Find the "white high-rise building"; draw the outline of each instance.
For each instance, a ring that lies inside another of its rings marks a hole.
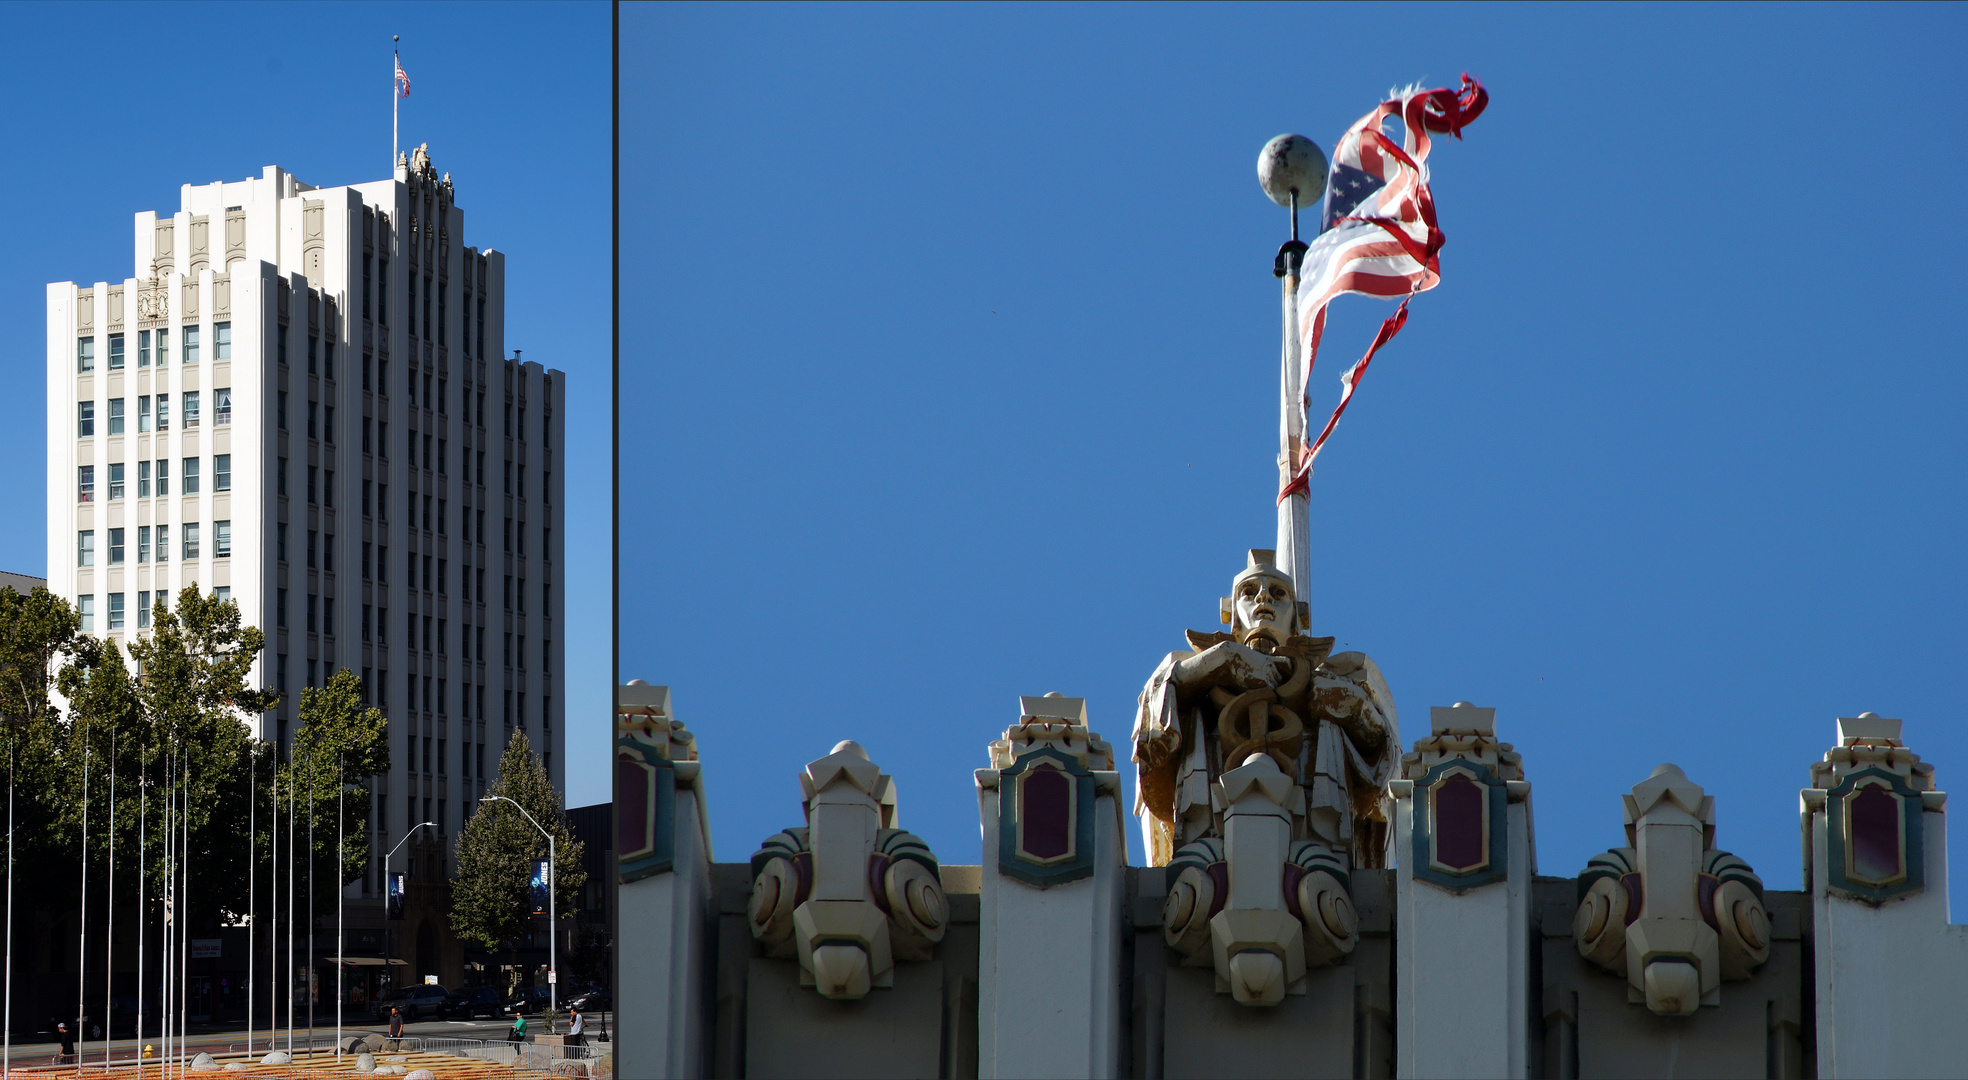
[[[285,691],[281,706],[258,720],[262,737],[290,745],[302,691],[349,667],[390,720],[392,772],[377,783],[375,864],[358,894],[379,895],[381,855],[418,822],[436,822],[444,852],[485,788],[513,731],[522,729],[561,785],[564,741],[562,537],[565,374],[503,357],[504,254],[465,246],[452,184],[419,149],[380,182],[316,189],[271,166],[256,180],[183,187],[179,212],[135,214],[133,274],[117,281],[47,286],[48,587],[78,604],[86,632],[126,642],[150,625],[152,606],[190,584],[231,597],[267,638],[254,678]]]

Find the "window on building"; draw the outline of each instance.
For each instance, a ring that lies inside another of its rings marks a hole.
[[[513,634],[507,632],[504,636],[504,666],[507,668],[513,668],[512,655]]]
[[[277,495],[284,497],[287,493],[287,459],[283,457],[277,459],[276,477]]]
[[[308,337],[306,354],[307,358],[307,370],[310,375],[318,375],[318,360],[319,338],[313,335]]]
[[[311,634],[317,631],[318,594],[309,593],[306,598],[304,629]]]
[[[378,263],[378,311],[377,318],[378,324],[388,325],[389,273],[389,263],[387,259],[380,259]]]
[[[213,598],[220,603],[230,603],[232,596],[232,589],[228,586],[218,586],[213,591]]]
[[[231,550],[230,520],[219,520],[214,522],[214,558],[229,558]]]
[[[139,433],[146,433],[151,431],[151,399],[149,395],[143,395],[138,398],[138,405],[137,428]]]
[[[182,393],[181,414],[184,428],[194,428],[200,426],[201,412],[200,392],[193,391]]]
[[[429,495],[423,496],[423,509],[422,526],[424,530],[428,531],[432,529],[432,524],[433,518],[432,511],[433,497]]]
[[[288,361],[288,327],[285,323],[277,327],[276,359],[279,364],[286,365]]]
[[[214,457],[214,482],[213,491],[218,492],[231,491],[231,454],[221,454]]]
[[[78,466],[78,502],[93,502],[95,487],[95,470],[93,465]]]
[[[433,278],[428,275],[424,279],[422,319],[423,323],[423,330],[422,337],[427,340],[431,338],[432,306]]]
[[[521,614],[525,613],[526,579],[522,577],[518,579],[517,598],[517,609]]]
[[[331,508],[335,507],[335,470],[325,470],[322,494],[322,505]]]
[[[278,523],[276,527],[277,549],[277,560],[284,563],[288,560],[287,551],[287,523]]]
[[[372,452],[372,434],[373,422],[371,418],[364,416],[361,427],[361,449],[366,454]]]
[[[168,561],[171,546],[170,539],[170,526],[165,524],[155,525],[156,539],[156,562],[161,563]],[[159,596],[160,604],[163,600],[164,594],[160,592]]]
[[[485,395],[482,391],[477,394],[477,419],[476,426],[482,429],[485,425],[484,415]],[[481,465],[480,471],[480,478],[479,482],[483,484],[483,470]]]
[[[156,409],[155,414],[156,430],[162,432],[170,429],[169,414],[169,395],[160,393],[156,397]]]
[[[125,617],[125,594],[121,592],[108,593],[108,629],[113,631],[123,629]]]
[[[94,633],[95,598],[93,594],[78,595],[78,611],[80,619],[80,631],[84,633]]]
[[[365,254],[362,260],[362,279],[361,304],[362,318],[367,319],[372,318],[371,288],[374,256]]]
[[[319,466],[309,466],[307,472],[306,498],[309,503],[317,503],[317,486],[319,471]]]
[[[373,361],[371,355],[365,354],[362,359],[362,389],[366,391],[372,390],[372,383],[371,374]]]
[[[182,560],[192,560],[200,558],[200,524],[195,522],[183,523],[181,528],[183,549]]]
[[[389,620],[387,608],[378,608],[377,613],[376,629],[377,643],[384,646],[388,645],[387,631]],[[386,697],[385,693],[387,672],[379,673],[378,695],[379,699]]]
[[[438,288],[438,313],[437,338],[439,346],[444,346],[447,342],[447,328],[448,282]]]
[[[138,592],[137,596],[136,615],[137,627],[142,630],[151,627],[151,594],[148,590]]]
[[[446,579],[448,575],[448,560],[439,559],[437,564],[438,570],[436,591],[439,596],[446,595]]]
[[[138,539],[137,562],[146,563],[150,561],[151,547],[151,528],[147,526],[138,526]],[[148,624],[140,622],[140,626]]]
[[[165,366],[168,362],[169,340],[169,328],[160,328],[155,331],[157,351],[155,361],[156,366]]]
[[[336,380],[335,357],[335,342],[327,339],[324,343],[323,366],[324,378],[331,381]]]
[[[143,368],[151,366],[151,330],[141,330],[138,336],[138,367]],[[140,625],[147,625],[140,615]]]
[[[108,405],[109,435],[114,436],[124,434],[125,408],[125,398],[114,398],[109,400]]]
[[[484,355],[485,341],[485,300],[481,297],[477,302],[476,329],[476,342],[475,353],[480,356]],[[483,426],[482,394],[481,396],[480,425]]]
[[[156,463],[157,489],[156,493],[160,498],[170,495],[169,468],[168,459],[159,459]]]
[[[524,537],[526,533],[526,522],[522,519],[518,525],[516,539],[516,546],[517,554],[523,557],[525,554],[524,541]]]
[[[333,597],[325,597],[323,601],[323,634],[331,636],[335,634],[335,622],[334,618],[335,608],[335,601]]]
[[[437,410],[440,415],[447,415],[448,380],[438,379]]]
[[[214,389],[214,420],[215,426],[229,426],[231,422],[232,405],[230,387]]]
[[[199,362],[200,354],[200,338],[201,328],[195,325],[183,327],[183,338],[181,348],[181,359],[184,364],[195,364]]]
[[[384,421],[379,421],[377,427],[378,432],[377,449],[377,456],[386,460],[389,456],[387,433],[388,423]]]
[[[542,661],[541,665],[542,673],[550,676],[551,672],[552,643],[551,639],[543,639]]]
[[[229,321],[214,323],[214,361],[226,361],[231,359],[231,326]]]
[[[332,445],[335,441],[335,408],[331,405],[324,407],[324,442]]]
[[[120,565],[124,564],[125,528],[110,528],[108,532],[108,565]]]
[[[95,403],[92,399],[78,402],[78,437],[92,437],[95,433]]]
[[[92,567],[95,563],[95,535],[93,530],[80,530],[78,534],[77,567]]]
[[[109,339],[109,346],[108,369],[114,371],[123,369],[125,365],[125,338],[123,334],[110,334]]]
[[[371,516],[372,508],[372,481],[366,480],[362,481],[361,510],[364,516]]]
[[[183,458],[180,478],[181,494],[190,495],[199,493],[200,469],[200,459],[194,456]]]
[[[277,396],[276,421],[278,430],[287,430],[287,405],[288,395],[286,391],[278,391]]]
[[[517,470],[516,498],[525,499],[525,467],[522,462]]]
[[[447,464],[446,466],[448,444],[447,440],[438,440],[437,471],[439,475],[447,475]]]
[[[307,436],[311,439],[319,438],[318,426],[319,402],[309,401],[307,405]]]
[[[319,533],[315,530],[308,530],[306,546],[306,566],[311,569],[317,568],[317,544]]]
[[[92,373],[95,369],[95,356],[94,339],[91,335],[78,338],[77,360],[79,373]]]
[[[361,609],[360,626],[360,635],[363,642],[372,640],[371,629],[372,606],[364,604]]]

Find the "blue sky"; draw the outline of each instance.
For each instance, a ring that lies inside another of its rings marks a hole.
[[[1026,694],[1086,695],[1094,726],[1124,753],[1140,684],[1187,627],[1207,628],[1245,549],[1272,543],[1279,311],[1271,260],[1287,222],[1256,186],[1253,161],[1268,137],[1295,130],[1328,147],[1392,85],[1478,75],[1494,95],[1488,114],[1433,157],[1445,276],[1378,360],[1313,479],[1315,629],[1376,657],[1399,703],[1406,740],[1426,733],[1428,705],[1493,705],[1533,784],[1541,873],[1568,875],[1621,838],[1619,795],[1671,760],[1716,797],[1719,845],[1746,857],[1774,888],[1799,888],[1797,795],[1843,714],[1897,715],[1946,790],[1968,767],[1959,678],[1964,635],[1961,241],[1964,120],[1946,93],[1968,61],[1963,6],[656,6],[623,11],[622,675],[667,684],[703,748],[717,858],[731,862],[798,818],[797,769],[850,736],[897,778],[903,819],[949,863],[980,859],[973,773]],[[1388,305],[1353,297],[1338,303],[1315,387],[1318,416]]]
[[[44,386],[45,283],[118,279],[130,273],[131,217],[141,210],[176,211],[182,184],[243,179],[275,164],[320,187],[387,177],[391,34],[399,35],[413,94],[402,103],[402,145],[428,142],[436,165],[453,175],[466,220],[466,243],[507,252],[507,344],[568,373],[566,587],[570,806],[608,800],[610,435],[609,8],[603,4],[518,5],[286,4],[9,4],[0,15],[0,91],[10,103],[8,153],[0,154],[0,201],[13,209],[0,268],[0,362],[14,385]],[[36,393],[17,398],[0,432],[0,455],[19,466],[0,471],[0,502],[13,511],[0,536],[0,570],[45,574],[45,419]]]

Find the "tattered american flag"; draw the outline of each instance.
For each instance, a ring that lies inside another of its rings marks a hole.
[[[1304,255],[1296,306],[1302,361],[1299,409],[1308,408],[1307,388],[1324,330],[1328,306],[1335,297],[1348,293],[1402,300],[1399,309],[1384,322],[1366,353],[1343,374],[1341,400],[1314,442],[1299,447],[1299,458],[1278,499],[1306,491],[1313,462],[1346,408],[1372,358],[1405,324],[1409,299],[1439,283],[1439,253],[1444,237],[1437,224],[1426,164],[1433,132],[1455,135],[1483,111],[1488,97],[1481,84],[1464,74],[1459,89],[1408,90],[1393,95],[1348,129],[1332,155],[1319,235]],[[1400,119],[1405,130],[1399,146],[1383,130],[1389,117]]]
[[[407,97],[410,92],[410,80],[401,65],[400,56],[393,56],[395,63],[394,77],[396,85],[402,97]]]

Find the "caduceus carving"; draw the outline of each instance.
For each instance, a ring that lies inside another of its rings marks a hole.
[[[1133,739],[1139,778],[1136,808],[1150,865],[1165,865],[1181,845],[1223,834],[1223,810],[1212,796],[1215,779],[1259,755],[1269,755],[1304,793],[1293,813],[1293,839],[1321,841],[1357,868],[1384,867],[1388,837],[1387,787],[1398,766],[1401,746],[1392,696],[1373,661],[1360,652],[1330,654],[1335,639],[1304,636],[1303,609],[1271,550],[1253,550],[1222,606],[1231,633],[1186,632],[1190,648],[1169,653],[1141,692]]]

